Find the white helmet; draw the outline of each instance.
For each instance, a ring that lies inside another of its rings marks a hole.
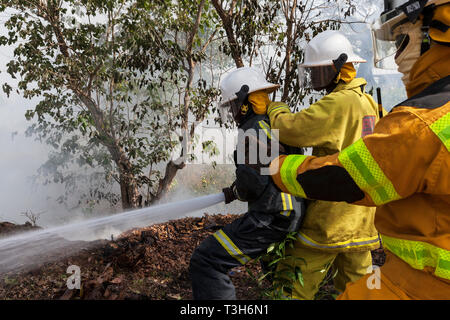
[[[304,63],[300,65],[298,70],[300,86],[305,87],[311,87],[316,90],[322,90],[328,88],[333,81],[340,72],[345,63],[365,63],[367,61],[354,53],[352,46],[349,40],[339,31],[328,30],[319,34],[308,43],[305,50]]]
[[[280,86],[275,84],[269,83],[266,79],[263,73],[259,70],[253,67],[244,67],[235,69],[226,75],[221,82],[220,86],[222,99],[221,101],[221,105],[236,99],[238,98],[237,95],[240,91],[243,85],[247,85],[249,89],[248,93],[250,93],[266,89],[270,93],[278,89]]]
[[[268,93],[275,92],[280,86],[267,81],[263,73],[258,69],[251,67],[241,67],[233,70],[225,76],[220,85],[222,98],[219,107],[219,111],[221,118],[223,124],[235,122],[239,123],[243,117],[248,113],[248,105],[245,110],[242,108],[249,94],[257,91],[264,90]]]
[[[328,30],[319,34],[310,41],[306,47],[305,52],[305,57],[304,62],[300,67],[306,67],[327,66],[334,65],[333,61],[338,59],[344,52],[347,56],[346,63],[365,63],[367,61],[354,53],[352,46],[349,40],[339,31]]]

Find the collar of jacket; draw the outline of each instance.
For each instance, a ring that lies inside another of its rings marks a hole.
[[[410,78],[410,82],[406,88],[408,98],[417,95],[430,85],[443,78],[450,75],[450,63],[449,59],[450,55],[450,47],[437,44],[435,44],[423,55],[419,58],[412,68]]]
[[[354,79],[348,83],[341,81],[337,86],[332,92],[337,92],[343,90],[353,90],[359,94],[360,96],[364,94],[363,89],[367,85],[367,81],[363,78],[356,78]]]

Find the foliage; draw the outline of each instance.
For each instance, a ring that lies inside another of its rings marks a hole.
[[[300,265],[307,263],[304,259],[295,257],[291,255],[286,254],[286,248],[293,248],[297,233],[295,232],[290,232],[282,242],[274,243],[268,248],[266,253],[256,258],[255,261],[260,261],[264,267],[261,274],[256,275],[249,270],[251,269],[246,269],[250,276],[261,286],[262,281],[266,279],[270,280],[271,284],[269,288],[264,290],[263,295],[267,298],[275,300],[282,300],[291,299],[285,294],[291,294],[292,292],[294,283],[298,282],[303,286],[303,277]],[[281,263],[282,267],[278,268]]]
[[[334,290],[334,285],[330,285],[333,281],[333,279],[337,276],[338,270],[333,270],[333,268],[331,268],[331,264],[327,264],[324,268],[325,272],[327,272],[326,276],[324,278],[319,286],[319,289],[314,298],[315,300],[336,299],[339,293],[335,288]]]
[[[262,290],[263,297],[273,300],[289,300],[295,283],[304,286],[304,280],[301,266],[307,264],[305,259],[286,254],[286,248],[294,248],[294,243],[296,239],[297,232],[293,232],[287,235],[284,241],[278,243],[274,243],[268,248],[266,253],[256,258],[255,261],[260,262],[264,266],[259,274],[254,274],[248,267],[246,269],[251,278],[255,281]],[[336,276],[338,271],[331,268],[331,264],[327,264],[320,272],[328,272],[320,284],[319,289],[314,298],[316,300],[328,300],[336,299],[339,293],[334,289],[333,280]],[[271,281],[268,287],[262,284],[265,279]]]
[[[71,162],[86,168],[100,169],[107,181],[120,183],[123,208],[138,206],[141,198],[140,189],[148,191],[144,199],[149,203],[159,198],[166,191],[177,171],[184,166],[183,159],[178,162],[170,161],[172,154],[183,138],[181,131],[189,129],[189,121],[202,121],[208,114],[211,103],[217,95],[214,85],[198,72],[198,64],[207,59],[206,50],[214,33],[211,27],[211,20],[214,14],[205,0],[164,1],[86,0],[45,0],[1,0],[0,12],[11,13],[5,24],[8,34],[0,37],[0,45],[11,45],[15,47],[13,60],[8,63],[8,73],[14,78],[18,78],[18,92],[26,98],[39,98],[40,102],[26,113],[27,118],[38,120],[29,131],[55,148],[60,161],[49,160],[42,173],[54,176],[54,182],[70,181],[63,172]],[[5,82],[3,89],[5,93],[10,94],[13,86]],[[165,170],[154,167],[161,162],[167,163]]]

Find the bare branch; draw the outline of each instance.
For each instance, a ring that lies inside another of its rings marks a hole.
[[[218,14],[222,21],[225,31],[227,35],[229,46],[230,44],[231,53],[237,67],[243,67],[244,65],[241,55],[240,51],[232,25],[231,17],[233,12],[229,10],[227,14],[222,7],[222,3],[217,0],[211,0]],[[230,9],[235,7],[237,1],[233,0],[232,5],[231,3]]]

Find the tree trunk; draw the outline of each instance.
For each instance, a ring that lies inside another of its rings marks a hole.
[[[139,189],[138,180],[136,176],[133,172],[133,164],[129,160],[124,150],[115,142],[113,143],[105,143],[113,159],[117,166],[119,174],[119,183],[121,192],[121,196],[122,206],[124,210],[133,209],[137,208],[141,206],[142,198],[140,194]]]
[[[124,174],[120,176],[120,185],[121,193],[122,207],[124,210],[138,208],[141,204],[140,198],[140,194],[135,180],[130,178],[128,174]]]
[[[186,166],[184,162],[178,164],[172,161],[169,161],[166,166],[166,169],[165,174],[163,178],[159,180],[158,187],[156,194],[152,195],[152,197],[149,203],[145,203],[145,205],[150,205],[150,204],[160,200],[164,197],[169,189],[170,186],[178,171],[182,169]]]

